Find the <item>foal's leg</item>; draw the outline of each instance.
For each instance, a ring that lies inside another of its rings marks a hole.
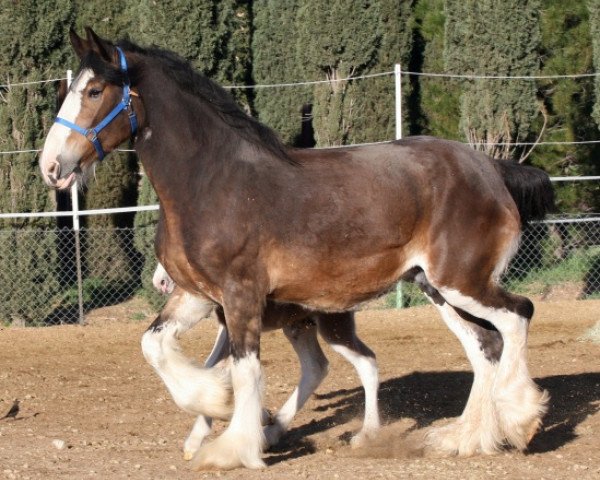
[[[333,350],[340,354],[354,366],[362,383],[365,393],[365,411],[362,429],[350,440],[353,448],[361,446],[370,438],[374,437],[380,428],[380,423],[377,398],[379,385],[377,364],[375,354],[357,337],[353,312],[320,315],[318,322],[319,333],[329,343]]]
[[[301,367],[301,377],[298,385],[273,419],[272,424],[265,427],[265,434],[267,445],[271,446],[276,444],[287,430],[294,416],[326,376],[328,369],[328,362],[317,340],[317,326],[311,319],[284,326],[283,330],[299,358]]]

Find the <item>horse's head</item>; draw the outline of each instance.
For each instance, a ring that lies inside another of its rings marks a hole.
[[[68,188],[76,179],[84,183],[90,175],[94,163],[136,133],[137,119],[134,113],[141,108],[139,101],[132,104],[136,99],[135,91],[131,90],[128,63],[123,51],[109,42],[97,36],[90,28],[86,28],[87,39],[80,38],[73,30],[70,34],[71,43],[81,62],[81,67],[66,96],[57,117],[46,138],[43,150],[40,157],[40,167],[44,180],[49,186],[61,189]]]

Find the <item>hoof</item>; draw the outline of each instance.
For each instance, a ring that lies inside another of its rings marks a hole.
[[[433,427],[426,431],[424,439],[424,446],[426,450],[441,456],[454,456],[458,454],[458,432],[460,425],[456,420],[449,424],[441,427]]]
[[[265,449],[269,449],[268,448],[278,444],[282,437],[287,431],[275,418],[272,423],[264,427]]]
[[[192,467],[196,470],[229,470],[241,467],[253,469],[259,469],[267,467],[260,457],[260,445],[252,445],[248,438],[225,432],[213,442],[202,446],[194,456]]]
[[[205,438],[205,436],[194,436],[190,435],[184,442],[183,452],[184,452],[183,456],[184,460],[189,461],[193,459],[196,453],[200,449]]]
[[[376,430],[362,430],[352,437],[350,441],[350,445],[352,449],[355,449],[363,447],[376,438],[377,434],[379,430],[375,429]]]

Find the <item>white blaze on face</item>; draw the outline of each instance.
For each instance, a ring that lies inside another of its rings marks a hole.
[[[40,167],[45,180],[47,180],[47,174],[50,165],[57,161],[59,155],[65,159],[79,157],[79,152],[69,152],[66,147],[66,142],[72,130],[64,125],[54,123],[49,132],[45,141],[43,150],[40,157]],[[87,69],[82,71],[73,83],[58,113],[58,117],[74,123],[81,109],[83,92],[89,81],[94,75],[92,69]]]

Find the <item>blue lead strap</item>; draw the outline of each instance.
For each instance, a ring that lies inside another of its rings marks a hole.
[[[128,115],[132,137],[136,134],[138,128],[137,117],[131,106],[131,95],[126,58],[121,48],[116,47],[119,57],[120,69],[124,74],[123,96],[121,100],[103,120],[93,128],[85,129],[63,118],[56,117],[55,122],[74,130],[88,139],[94,146],[100,161],[105,157],[105,153],[98,138],[99,132],[112,122],[121,111],[129,109]]]

